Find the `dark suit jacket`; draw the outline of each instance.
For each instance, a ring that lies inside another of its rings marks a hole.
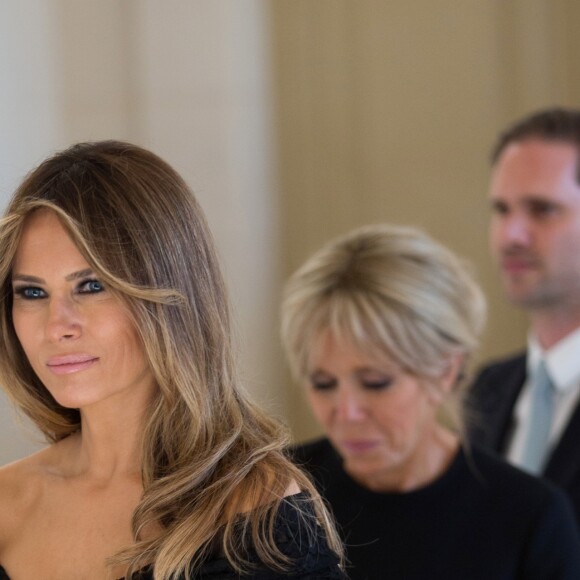
[[[477,444],[504,456],[515,424],[513,413],[515,404],[526,379],[526,354],[522,353],[514,357],[493,363],[481,370],[470,391],[468,399],[468,408],[471,414],[470,439]],[[580,524],[580,404],[578,404],[565,428],[559,441],[549,457],[542,476],[565,490],[573,503],[577,520]]]

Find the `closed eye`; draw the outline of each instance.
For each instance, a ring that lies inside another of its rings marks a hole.
[[[559,205],[545,200],[532,200],[528,205],[528,210],[530,214],[534,217],[541,218],[557,213],[561,207]]]
[[[493,200],[491,206],[492,213],[499,216],[504,216],[508,214],[509,212],[509,208],[506,203],[500,200]]]
[[[337,384],[337,380],[331,379],[333,380],[323,380],[325,381],[315,380],[311,381],[311,385],[314,390],[319,391],[325,391],[332,390]]]
[[[378,381],[362,381],[362,385],[365,389],[370,390],[379,390],[386,389],[391,386],[393,381],[389,378],[390,379],[386,379]]]

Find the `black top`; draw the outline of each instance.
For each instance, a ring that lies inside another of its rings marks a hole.
[[[375,493],[357,484],[343,469],[341,460],[327,439],[322,439],[294,449],[296,460],[312,474],[319,489],[332,508],[347,548],[347,572],[352,580],[580,580],[580,540],[569,502],[562,492],[477,449],[467,453],[460,451],[445,474],[432,484],[408,493]]]
[[[311,538],[305,527],[303,513],[312,514],[312,507],[306,494],[302,493],[288,497],[282,502],[276,518],[275,527],[275,540],[279,549],[293,561],[288,572],[282,573],[266,568],[259,560],[255,552],[249,550],[248,559],[256,565],[252,573],[241,578],[249,580],[287,580],[291,579],[308,580],[346,580],[346,576],[339,568],[337,556],[329,547],[323,532],[320,528],[315,538]],[[233,570],[225,557],[217,556],[205,561],[201,568],[195,571],[195,580],[238,580],[241,576]],[[153,580],[152,569],[145,569],[133,576],[133,580]],[[0,565],[0,580],[10,580],[5,570]]]

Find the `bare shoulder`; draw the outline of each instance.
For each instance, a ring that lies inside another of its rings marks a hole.
[[[289,484],[285,491],[284,496],[285,497],[298,494],[302,491],[296,480],[292,480]]]
[[[34,505],[41,492],[45,476],[52,452],[50,447],[22,459],[0,467],[0,546],[5,545],[6,539],[12,536],[13,532],[17,529],[19,524]]]
[[[0,508],[4,507],[4,503],[11,503],[18,498],[25,494],[32,480],[36,478],[41,470],[45,458],[48,450],[44,449],[34,454],[0,467]]]

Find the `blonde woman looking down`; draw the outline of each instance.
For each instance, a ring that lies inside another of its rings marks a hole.
[[[462,381],[466,364],[475,349],[484,320],[484,298],[465,265],[448,250],[418,230],[385,225],[363,227],[333,241],[310,258],[287,282],[282,310],[282,334],[291,367],[297,379],[305,385],[308,401],[327,437],[296,447],[294,456],[308,470],[333,511],[346,545],[349,576],[354,580],[386,579],[391,580],[571,580],[580,578],[580,542],[569,503],[561,492],[474,448],[466,450],[463,444]]]
[[[342,578],[339,543],[319,497],[306,477],[284,457],[285,432],[249,401],[239,385],[230,342],[229,306],[212,240],[196,200],[178,174],[155,154],[125,142],[80,143],[46,160],[27,177],[15,193],[0,225],[0,382],[17,407],[36,424],[50,444],[44,450],[0,469],[0,578],[58,580],[233,578]]]

